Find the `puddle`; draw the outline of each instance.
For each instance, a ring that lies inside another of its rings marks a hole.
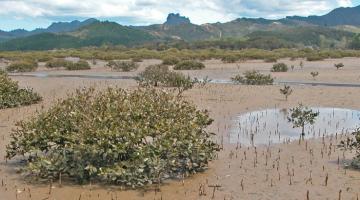
[[[279,80],[275,80],[274,83],[274,85],[285,85],[283,84],[294,86],[319,86],[338,87],[360,87],[360,84],[352,83],[338,83],[324,82],[320,82],[302,81],[297,81]],[[211,81],[209,82],[216,84],[233,84],[235,83],[230,80],[224,79],[211,79]],[[204,80],[200,78],[199,78],[199,80]]]
[[[244,114],[237,116],[233,121],[234,126],[230,132],[230,143],[234,144],[239,143],[245,145],[251,145],[251,134],[254,138],[254,145],[264,145],[280,143],[290,140],[291,141],[300,139],[301,128],[293,128],[292,124],[288,122],[287,117],[289,114],[287,109],[266,109],[268,110],[257,111]],[[306,139],[322,137],[323,135],[328,136],[332,134],[336,134],[348,133],[360,126],[360,111],[347,109],[333,108],[312,108],[314,112],[318,110],[319,114],[314,125],[309,125],[305,127]]]

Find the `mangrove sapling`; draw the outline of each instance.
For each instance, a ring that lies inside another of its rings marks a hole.
[[[183,174],[189,175],[206,169],[208,162],[214,158],[218,147],[210,138],[214,135],[205,129],[213,122],[207,111],[199,111],[194,105],[166,92],[153,89],[138,89],[131,92],[116,88],[109,88],[104,91],[97,91],[93,89],[78,90],[66,99],[58,102],[47,111],[43,111],[28,121],[22,121],[18,123],[18,128],[12,132],[10,143],[7,147],[7,158],[11,159],[18,155],[25,155],[27,165],[22,169],[32,175],[51,180],[58,180],[62,175],[77,180],[81,183],[92,180],[133,187],[140,187],[148,184],[157,183],[169,177],[178,177]]]
[[[344,67],[344,64],[342,63],[337,63],[339,64],[334,64],[334,66],[338,71],[339,69]]]
[[[303,61],[300,61],[299,65],[302,70],[304,66],[304,65]]]
[[[310,75],[312,76],[315,81],[316,79],[316,78],[319,74],[319,72],[315,71],[313,72],[311,72]]]
[[[294,108],[290,109],[290,116],[288,116],[288,121],[292,123],[294,128],[301,128],[301,138],[304,139],[305,135],[305,126],[309,124],[313,125],[314,124],[316,119],[319,115],[319,112],[315,112],[307,107],[304,107],[301,103],[300,105]]]
[[[280,93],[284,95],[285,97],[286,102],[288,100],[288,96],[290,96],[291,95],[293,91],[290,86],[286,85],[284,85],[284,88],[280,89]]]

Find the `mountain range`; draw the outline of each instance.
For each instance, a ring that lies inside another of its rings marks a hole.
[[[352,42],[353,38],[358,38],[357,33],[360,33],[360,6],[348,8],[338,8],[323,16],[311,16],[307,17],[293,16],[276,20],[272,20],[261,18],[239,18],[229,22],[223,23],[210,23],[199,25],[191,23],[190,19],[173,13],[169,14],[165,23],[146,26],[123,26],[114,22],[105,21],[101,21],[91,18],[84,21],[60,22],[52,24],[47,28],[30,31],[19,29],[7,32],[0,30],[0,50],[44,50],[64,48],[77,48],[89,46],[114,45],[136,46],[139,45],[169,42],[177,42],[198,43],[204,41],[219,41],[232,39],[240,43],[239,48],[244,47],[248,48],[257,41],[268,43],[276,43],[276,41],[287,46],[339,47],[343,48],[347,46]],[[270,48],[283,47],[275,44],[271,44]]]

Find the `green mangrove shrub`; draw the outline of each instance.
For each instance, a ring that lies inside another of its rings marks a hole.
[[[36,61],[32,60],[19,60],[21,61],[16,61],[12,63],[6,67],[6,71],[11,72],[30,72],[35,71],[38,67],[38,63]]]
[[[226,55],[221,58],[222,62],[227,63],[235,63],[240,59],[235,55]]]
[[[74,63],[70,61],[63,59],[59,58],[57,59],[53,59],[47,62],[45,66],[48,68],[63,68],[61,67],[67,68],[69,66],[73,65]]]
[[[269,57],[267,58],[266,59],[265,57],[264,62],[269,63],[276,63],[278,58],[276,57]]]
[[[138,89],[132,92],[116,88],[109,88],[103,91],[96,91],[91,87],[90,89],[78,90],[66,99],[58,102],[48,110],[40,112],[37,116],[17,124],[18,128],[11,133],[11,141],[7,148],[7,158],[11,159],[18,155],[25,156],[26,162],[23,170],[33,176],[54,180],[60,177],[69,177],[82,183],[86,181],[100,181],[132,187],[140,187],[148,184],[159,183],[165,179],[186,176],[205,170],[219,148],[211,139],[213,133],[208,132],[205,128],[213,122],[207,111],[200,111],[192,104],[166,92],[153,89]]]
[[[10,108],[17,107],[25,105],[29,105],[34,104],[42,100],[41,96],[37,93],[33,92],[33,90],[28,88],[26,89],[19,88],[19,87],[18,83],[10,79],[10,78],[5,71],[0,70],[0,109]]]
[[[91,69],[90,65],[89,64],[86,60],[79,60],[78,62],[70,64],[64,67],[68,70],[86,70]]]
[[[137,80],[140,86],[144,86],[165,87],[176,88],[178,92],[178,95],[182,94],[185,91],[193,88],[196,83],[200,83],[200,81],[196,79],[191,79],[190,77],[178,72],[170,71],[168,67],[169,66],[161,65],[152,65],[147,67],[146,66],[145,70],[138,75]]]
[[[180,59],[174,56],[167,56],[163,58],[162,63],[164,65],[175,65],[179,63],[180,61]]]
[[[288,66],[284,63],[278,63],[274,64],[271,70],[271,72],[287,72],[288,70]]]
[[[174,70],[200,70],[205,68],[205,65],[203,63],[193,60],[188,60],[186,61],[181,61],[174,66]]]
[[[128,72],[137,70],[139,66],[138,64],[132,61],[109,61],[107,65],[109,67],[113,70],[115,71],[119,71]]]
[[[271,77],[271,75],[265,75],[255,70],[251,70],[253,71],[247,71],[242,75],[236,75],[236,76],[231,78],[232,81],[237,84],[252,85],[272,85],[274,81],[274,78]]]

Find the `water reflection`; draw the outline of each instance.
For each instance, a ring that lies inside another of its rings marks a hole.
[[[293,128],[292,124],[288,122],[287,118],[289,114],[287,109],[269,109],[265,110],[252,112],[237,116],[234,121],[234,126],[230,133],[230,143],[238,143],[246,145],[252,145],[252,140],[255,144],[253,145],[280,143],[290,140],[291,141],[299,139],[301,131],[301,128]],[[360,111],[347,109],[333,108],[311,108],[315,111],[319,111],[319,115],[314,125],[309,125],[305,127],[306,138],[314,138],[336,134],[346,133],[350,132],[359,126],[360,126]]]

